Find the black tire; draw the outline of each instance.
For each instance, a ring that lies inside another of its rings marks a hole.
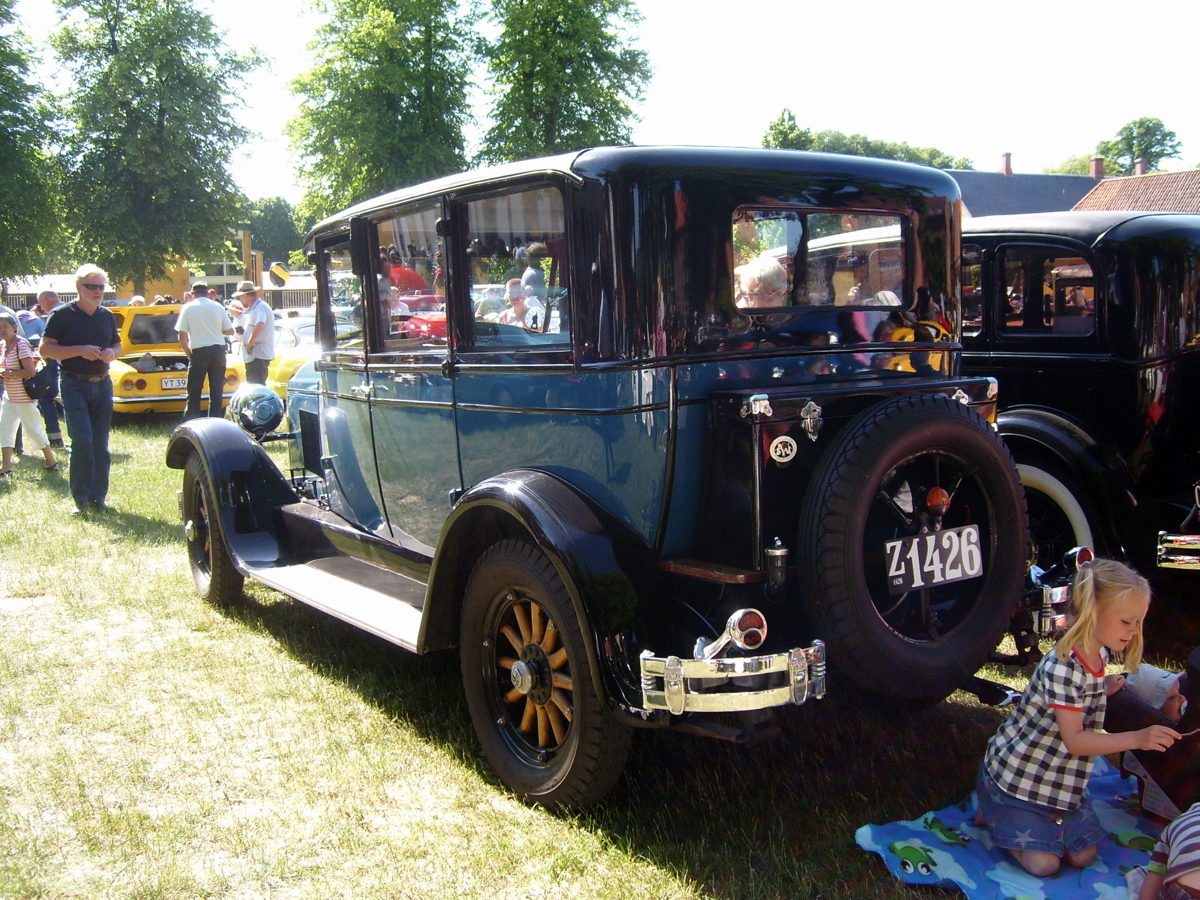
[[[477,562],[468,583],[463,606],[460,652],[465,693],[473,724],[493,769],[505,785],[522,798],[555,809],[579,809],[607,795],[623,770],[632,732],[604,710],[604,702],[586,656],[584,638],[575,610],[551,561],[533,544],[520,540],[506,540],[493,545]],[[514,685],[513,667],[520,660],[531,677],[523,691]]]
[[[1044,569],[1056,563],[1067,551],[1077,546],[1088,546],[1099,552],[1104,549],[1096,545],[1102,534],[1092,515],[1090,501],[1075,481],[1058,466],[1038,460],[1018,461],[1017,469],[1025,492],[1029,516],[1031,538],[1035,552],[1034,561]]]
[[[917,396],[883,402],[863,412],[844,427],[815,469],[802,511],[798,542],[804,608],[819,637],[827,641],[831,665],[872,693],[895,698],[926,701],[945,697],[981,666],[1006,631],[1021,591],[1028,558],[1027,520],[1024,498],[1011,456],[984,419],[964,405],[945,397]],[[893,595],[889,591],[887,542],[915,535],[920,528],[915,513],[924,508],[923,499],[937,485],[954,495],[941,523],[943,531],[973,524],[979,529],[979,576]]]
[[[216,506],[211,488],[198,454],[193,452],[187,460],[184,471],[183,500],[183,514],[188,556],[197,591],[201,598],[216,605],[231,605],[241,598],[245,578],[236,568],[225,544],[220,529],[213,522]]]

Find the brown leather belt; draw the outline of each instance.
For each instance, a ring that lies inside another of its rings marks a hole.
[[[62,369],[62,374],[67,376],[73,379],[89,383],[99,383],[109,378],[107,373],[99,375],[82,375]]]

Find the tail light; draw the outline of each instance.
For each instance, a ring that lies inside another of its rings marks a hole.
[[[737,610],[730,616],[721,635],[714,640],[700,638],[696,643],[695,656],[705,659],[713,659],[726,652],[730,644],[742,650],[755,650],[763,644],[767,635],[767,623],[764,615],[757,610],[750,608]]]
[[[759,611],[752,609],[746,609],[735,612],[728,621],[727,630],[733,643],[740,648],[746,650],[757,649],[765,640],[767,633],[767,624],[765,618]]]

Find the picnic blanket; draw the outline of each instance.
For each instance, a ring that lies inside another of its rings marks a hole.
[[[1056,875],[1043,879],[1027,874],[1004,849],[993,846],[986,829],[973,826],[976,804],[974,792],[961,803],[927,814],[916,820],[863,826],[856,833],[857,843],[865,850],[880,854],[893,876],[907,883],[957,888],[972,900],[1126,900],[1131,896],[1125,875],[1130,874],[1134,898],[1143,873],[1138,867],[1146,863],[1162,828],[1142,816],[1137,796],[1137,784],[1133,778],[1126,779],[1103,758],[1099,758],[1089,784],[1089,792],[1102,826],[1109,832],[1109,838],[1099,844],[1097,861],[1082,871],[1064,865]]]

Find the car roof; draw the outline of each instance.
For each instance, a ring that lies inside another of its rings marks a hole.
[[[1173,218],[1172,214],[1163,214],[1134,211],[1061,211],[1051,212],[965,218],[961,227],[964,239],[972,235],[993,234],[1027,234],[1050,235],[1067,237],[1092,246],[1116,227],[1135,219],[1148,218]],[[1195,216],[1196,221],[1200,224],[1200,216]]]
[[[558,175],[581,184],[585,179],[603,180],[625,170],[656,170],[675,176],[685,170],[735,173],[773,171],[796,174],[863,176],[881,180],[892,180],[937,195],[959,200],[961,192],[956,181],[942,170],[910,163],[836,154],[804,151],[755,148],[683,146],[634,146],[626,147],[601,147],[480,169],[433,180],[361,202],[322,221],[311,230],[305,241],[356,218],[403,203],[434,197],[478,184],[523,180],[538,176]]]

